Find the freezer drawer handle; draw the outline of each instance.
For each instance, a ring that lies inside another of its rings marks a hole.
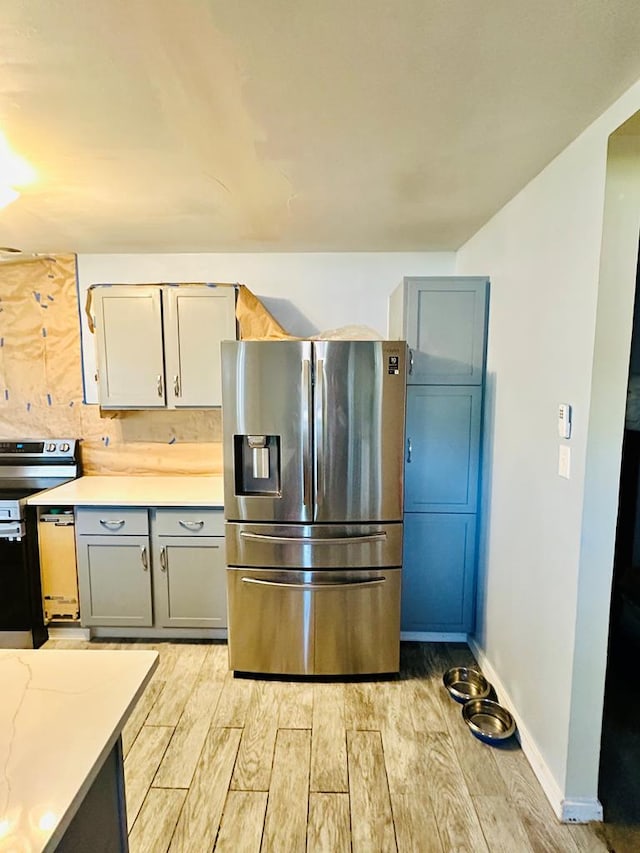
[[[387,536],[386,532],[382,532],[360,536],[344,537],[310,538],[296,537],[274,536],[242,531],[240,537],[246,539],[258,541],[267,541],[275,543],[296,543],[305,545],[310,544],[346,544],[382,541],[386,540]]]
[[[285,589],[310,590],[316,590],[339,589],[347,587],[356,587],[360,588],[380,585],[387,581],[386,577],[382,576],[371,579],[326,583],[295,583],[264,580],[256,578],[244,577],[241,579],[243,583],[281,588]]]
[[[116,530],[122,527],[125,523],[124,519],[115,520],[103,519],[99,519],[99,523],[103,526],[110,530]]]
[[[204,520],[187,520],[179,519],[179,524],[183,527],[188,530],[194,531],[198,531],[202,529],[204,525]]]

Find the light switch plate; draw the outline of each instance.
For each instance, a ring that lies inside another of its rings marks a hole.
[[[559,450],[558,475],[569,480],[570,476],[570,455],[571,453],[569,445],[560,445]]]

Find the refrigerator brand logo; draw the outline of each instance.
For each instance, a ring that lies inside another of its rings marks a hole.
[[[391,375],[399,375],[399,356],[395,355],[388,356],[388,373]]]

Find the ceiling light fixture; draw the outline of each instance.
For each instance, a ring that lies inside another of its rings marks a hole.
[[[17,187],[22,187],[33,182],[36,177],[36,172],[29,163],[11,149],[4,135],[0,132],[0,208],[5,207],[18,198],[20,193]]]

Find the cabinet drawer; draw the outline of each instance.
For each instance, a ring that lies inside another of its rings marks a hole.
[[[148,531],[148,514],[146,508],[93,507],[85,508],[80,507],[76,512],[76,530],[78,534],[146,535]]]
[[[169,509],[156,509],[156,531],[158,535],[169,536],[224,536],[224,514],[221,510],[184,508],[186,509],[173,508]]]

